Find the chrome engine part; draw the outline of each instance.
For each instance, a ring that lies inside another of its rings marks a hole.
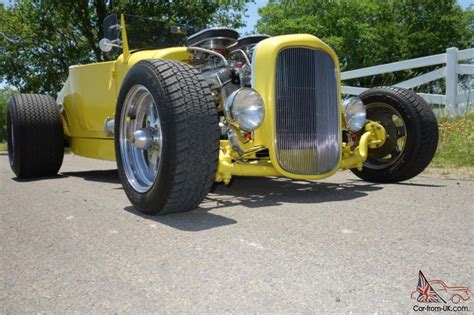
[[[239,38],[236,43],[228,47],[231,58],[234,62],[236,72],[239,77],[240,85],[242,87],[251,87],[251,62],[254,50],[257,44],[261,41],[270,37],[271,36],[265,35],[252,35],[248,36]]]
[[[228,51],[227,47],[236,43],[239,35],[235,30],[227,28],[211,28],[199,32],[191,36],[187,40],[188,49],[192,54],[192,63],[196,68],[200,70],[204,78],[208,82],[215,99],[219,113],[223,111],[223,107],[226,97],[239,87],[234,83],[235,79],[233,79],[234,74],[228,60]]]
[[[225,50],[231,45],[236,43],[239,36],[238,32],[232,29],[228,28],[210,28],[201,31],[192,35],[188,38],[186,42],[186,46],[191,47],[199,47],[212,50]]]
[[[241,51],[247,56],[250,61],[252,58],[253,53],[254,49],[259,42],[270,37],[269,35],[252,35],[248,36],[239,38],[237,42],[228,48],[229,48],[231,54],[236,52]]]
[[[240,148],[239,143],[245,143],[246,139],[242,135],[244,131],[229,125],[224,113],[224,105],[228,97],[238,89],[251,86],[252,67],[251,63],[253,51],[258,42],[270,37],[266,35],[255,35],[243,37],[239,39],[239,34],[235,30],[227,28],[211,28],[199,32],[189,37],[186,42],[188,49],[192,55],[192,65],[198,69],[208,83],[215,100],[217,109],[219,113],[219,118],[222,137],[230,141],[234,150],[240,155],[244,154]]]

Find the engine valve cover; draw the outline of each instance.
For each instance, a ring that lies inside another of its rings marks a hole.
[[[268,35],[252,35],[248,36],[239,38],[237,42],[228,48],[232,52],[238,50],[243,50],[250,58],[253,47],[259,43],[261,41],[271,37]]]
[[[191,47],[199,47],[214,50],[214,49],[221,50],[225,50],[227,47],[236,43],[239,36],[238,32],[232,29],[228,28],[209,28],[194,34],[187,39],[186,46]]]

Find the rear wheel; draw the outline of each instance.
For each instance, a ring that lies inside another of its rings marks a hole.
[[[7,126],[7,138],[9,158],[11,168],[18,177],[29,177],[52,176],[57,174],[62,164],[64,153],[64,140],[63,129],[60,111],[58,106],[53,98],[47,95],[29,94],[19,94],[11,97],[8,103]]]
[[[141,211],[147,214],[162,214],[188,211],[197,207],[208,193],[214,180],[217,165],[219,142],[217,111],[209,87],[196,69],[183,63],[163,60],[145,60],[136,64],[128,73],[123,83],[117,104],[115,120],[115,146],[119,175],[125,191],[132,204]]]
[[[456,294],[452,296],[451,300],[454,304],[458,304],[462,299],[460,295]]]
[[[363,93],[359,96],[366,106],[367,119],[381,123],[384,127],[387,135],[386,143],[381,147],[369,150],[368,157],[364,163],[362,171],[352,169],[353,173],[364,180],[375,182],[395,182],[407,180],[421,173],[431,161],[436,151],[438,140],[438,128],[436,119],[429,105],[418,95],[412,91],[401,88],[385,87],[387,88],[374,88]]]

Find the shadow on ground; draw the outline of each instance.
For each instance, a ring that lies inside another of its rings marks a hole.
[[[209,204],[208,210],[233,206],[241,206],[253,208],[277,206],[284,203],[321,203],[338,201],[351,200],[367,196],[369,192],[380,190],[384,187],[378,184],[362,182],[356,184],[352,183],[340,183],[300,181],[283,178],[257,178],[241,178],[233,179],[231,186],[216,185],[204,201],[204,205]]]
[[[120,180],[119,179],[117,170],[95,170],[91,171],[66,172],[62,172],[53,176],[48,176],[27,178],[23,178],[13,177],[12,179],[18,182],[27,182],[57,179],[63,179],[69,177],[78,177],[88,181],[101,182],[105,183],[120,184]]]
[[[34,182],[38,181],[47,180],[64,179],[68,177],[68,176],[62,174],[58,174],[58,175],[49,176],[35,177],[28,177],[24,178],[14,177],[12,179],[17,182]]]
[[[220,215],[208,212],[208,209],[199,208],[189,212],[165,215],[161,216],[152,216],[141,213],[134,206],[129,206],[124,208],[125,211],[143,218],[149,220],[153,221],[184,231],[196,232],[229,225],[237,223],[236,220]]]
[[[132,206],[124,207],[125,211],[148,220],[155,221],[183,231],[198,231],[235,224],[234,220],[209,211],[238,206],[249,208],[274,207],[283,204],[315,204],[351,200],[364,197],[371,192],[383,189],[386,184],[369,183],[358,179],[349,179],[342,183],[335,183],[319,181],[301,181],[284,178],[237,177],[232,180],[232,185],[215,184],[212,190],[198,208],[190,212],[159,216],[151,216],[143,214]],[[116,170],[95,170],[91,171],[65,172],[53,178],[78,177],[90,181],[117,184],[121,184]],[[418,183],[405,182],[392,185],[401,185],[431,187],[445,187],[442,185],[434,185]]]
[[[214,184],[210,194],[204,199],[204,204],[211,203],[217,203],[217,205],[205,208],[210,210],[227,206],[238,205],[248,207],[274,206],[283,203],[313,203],[349,200],[365,196],[371,191],[381,190],[384,187],[380,184],[370,183],[359,180],[350,179],[345,183],[331,183],[319,181],[298,181],[285,178],[255,177],[234,177],[230,186],[226,186],[223,184]],[[78,177],[88,181],[119,184],[120,182],[117,170],[95,170],[91,171],[63,172],[59,176],[49,178]],[[404,185],[421,185],[423,184],[401,183]],[[441,187],[443,186],[429,185],[431,187]]]
[[[205,199],[199,208],[190,212],[159,216],[151,216],[143,214],[131,205],[123,210],[146,219],[161,223],[183,231],[198,231],[235,224],[234,220],[209,211],[213,210],[238,206],[250,208],[270,207],[280,205],[284,203],[312,203],[316,204],[327,202],[350,200],[367,196],[369,192],[383,189],[380,185],[368,183],[346,184],[319,182],[295,181],[284,178],[234,178],[231,186],[216,184],[211,192]]]
[[[116,184],[120,184],[120,182],[117,170],[95,170],[91,171],[87,171],[69,172],[64,172],[60,173],[66,176],[79,177],[85,179],[83,180],[98,182],[111,183]]]
[[[409,182],[399,182],[397,183],[384,183],[384,185],[395,185],[406,186],[423,187],[438,188],[445,187],[445,185],[426,184]],[[348,182],[355,183],[366,183],[366,182],[360,179],[349,179]]]

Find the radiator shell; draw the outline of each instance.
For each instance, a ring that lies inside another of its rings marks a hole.
[[[281,50],[278,54],[276,65],[275,92],[275,129],[276,133],[275,146],[277,161],[282,168],[291,173],[305,175],[318,175],[327,173],[337,167],[339,161],[340,151],[339,101],[336,66],[330,55],[321,49],[298,47],[291,47]]]
[[[329,169],[329,167],[319,167],[320,171],[303,172],[289,167],[283,163],[280,165],[278,154],[278,140],[276,127],[277,115],[276,111],[277,101],[277,85],[276,81],[277,75],[277,60],[280,53],[288,49],[299,48],[303,48],[319,50],[325,53],[332,59],[334,66],[333,78],[336,77],[337,93],[337,100],[334,105],[338,114],[337,128],[341,131],[342,117],[341,112],[342,108],[340,100],[340,77],[339,62],[336,54],[330,47],[317,37],[307,34],[300,34],[296,35],[286,35],[273,37],[260,41],[256,48],[253,55],[252,70],[252,87],[259,92],[263,99],[265,104],[265,118],[261,126],[254,131],[254,142],[250,145],[262,145],[269,149],[270,160],[271,164],[280,175],[290,178],[307,180],[320,179],[330,176],[338,170],[341,163],[342,153],[342,142],[340,137],[331,145],[339,145],[338,156],[332,170],[323,173],[324,169]]]

